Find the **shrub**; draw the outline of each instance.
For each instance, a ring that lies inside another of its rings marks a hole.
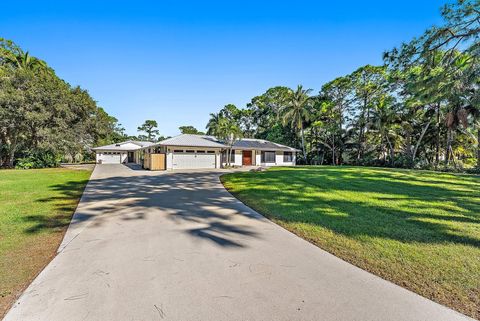
[[[30,157],[27,157],[23,158],[19,158],[16,163],[15,168],[20,169],[28,169],[35,168],[35,164],[33,159]]]
[[[23,158],[18,158],[15,167],[21,169],[41,168],[58,167],[60,163],[61,157],[60,157],[52,152],[48,151],[44,151],[40,152],[37,152]]]

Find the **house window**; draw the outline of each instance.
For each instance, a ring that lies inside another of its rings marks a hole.
[[[275,163],[275,152],[273,151],[262,151],[261,154],[261,162],[264,163]]]
[[[222,163],[226,163],[227,161],[227,156],[228,150],[223,150],[222,153],[221,157],[222,159]],[[234,163],[235,161],[235,150],[231,150],[230,159],[230,163]]]
[[[293,160],[293,153],[291,152],[284,152],[283,157],[283,162],[292,162]]]

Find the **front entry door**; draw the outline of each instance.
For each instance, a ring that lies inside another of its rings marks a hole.
[[[243,151],[243,155],[242,159],[243,159],[242,163],[244,166],[248,166],[252,165],[252,151]]]
[[[134,162],[134,153],[132,152],[128,152],[128,162],[130,163]]]

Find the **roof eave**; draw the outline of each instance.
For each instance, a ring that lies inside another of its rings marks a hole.
[[[225,145],[216,146],[198,145],[177,144],[168,143],[159,143],[152,145],[143,147],[140,149],[150,148],[159,146],[163,146],[167,147],[169,146],[176,147],[203,148],[225,148],[229,146],[223,146]]]

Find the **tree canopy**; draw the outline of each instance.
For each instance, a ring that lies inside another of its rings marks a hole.
[[[0,167],[12,167],[17,163],[22,163],[26,167],[34,167],[55,166],[61,161],[79,161],[87,159],[91,156],[90,148],[96,145],[112,143],[121,140],[124,135],[123,130],[117,119],[107,114],[93,99],[87,91],[77,86],[73,87],[56,75],[53,69],[48,66],[46,62],[32,56],[13,42],[0,38]]]
[[[442,7],[443,24],[426,30],[424,34],[383,54],[385,65],[377,66],[367,65],[323,85],[316,95],[300,86],[294,89],[283,86],[276,86],[255,97],[243,109],[228,104],[217,113],[212,113],[207,126],[209,134],[218,134],[221,121],[225,118],[234,123],[241,129],[243,136],[266,139],[301,149],[303,157],[298,161],[311,164],[345,164],[443,169],[448,170],[480,169],[480,100],[479,96],[480,74],[480,8],[478,0],[457,0]]]
[[[153,142],[157,140],[159,135],[158,125],[157,121],[153,120],[146,120],[142,125],[137,128],[137,130],[141,133],[145,133],[145,135],[142,134],[138,136],[138,139],[143,140],[149,141]]]
[[[188,126],[180,126],[179,129],[182,135],[183,134],[190,134],[203,135],[206,133],[197,130],[196,128],[190,125],[186,125]]]

